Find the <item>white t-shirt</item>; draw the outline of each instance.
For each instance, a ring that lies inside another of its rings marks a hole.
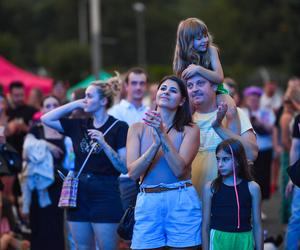
[[[274,126],[276,117],[272,109],[268,108],[259,108],[257,111],[253,112],[251,112],[252,115],[261,122],[269,126]],[[261,135],[257,133],[257,144],[260,151],[265,150],[271,149],[273,146],[272,134],[266,135]],[[249,109],[243,109],[244,111],[248,116],[249,118],[250,114],[248,110]]]
[[[195,112],[193,116],[193,121],[197,124],[200,129],[200,143],[199,152],[204,151],[214,151],[219,143],[223,141],[223,140],[215,131],[212,127],[212,123],[216,118],[217,110],[214,111],[209,113],[201,113]],[[241,108],[237,108],[238,114],[240,120],[241,128],[241,135],[250,129],[253,130],[253,128],[250,121],[248,116],[247,115]]]
[[[193,116],[193,121],[197,124],[200,129],[200,146],[197,154],[192,164],[192,182],[200,196],[204,185],[209,181],[211,181],[217,177],[217,164],[215,150],[219,143],[224,140],[216,133],[211,124],[216,118],[217,110],[214,111],[209,113],[201,113],[195,112]],[[244,111],[237,107],[238,115],[240,120],[241,128],[241,135],[249,130],[253,130],[251,123],[247,115]],[[226,118],[222,121],[225,123]]]
[[[125,121],[129,126],[136,122],[140,122],[143,120],[141,119],[145,117],[145,112],[150,109],[147,106],[143,105],[138,108],[137,108],[132,104],[123,98],[120,102],[121,103],[116,104],[111,108],[108,110],[108,114],[109,114],[122,121]]]
[[[260,99],[260,106],[261,108],[265,108],[274,110],[278,110],[282,104],[282,94],[281,94],[278,92],[277,92],[271,97],[266,96],[268,95],[263,94]]]

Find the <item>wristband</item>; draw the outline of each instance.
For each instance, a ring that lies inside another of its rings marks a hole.
[[[224,87],[223,83],[219,84],[218,84],[217,90],[216,92],[217,96],[219,94],[229,94],[229,90],[228,90],[225,88]]]

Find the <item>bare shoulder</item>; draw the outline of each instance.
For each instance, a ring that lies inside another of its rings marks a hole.
[[[132,135],[133,134],[140,134],[142,131],[145,125],[144,123],[138,122],[137,123],[133,123],[131,126],[130,124],[129,131]]]
[[[260,194],[260,188],[259,184],[254,181],[252,181],[248,182],[248,184],[249,190],[252,195],[255,195]]]
[[[184,129],[184,133],[192,136],[199,136],[200,132],[200,131],[199,127],[195,124],[190,125],[192,126],[185,126]]]
[[[216,46],[212,45],[210,45],[209,48],[209,52],[214,55],[218,55],[218,48]]]

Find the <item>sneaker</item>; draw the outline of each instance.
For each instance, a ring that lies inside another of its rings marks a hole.
[[[261,217],[262,221],[266,220],[267,219],[267,215],[262,211],[261,213]]]

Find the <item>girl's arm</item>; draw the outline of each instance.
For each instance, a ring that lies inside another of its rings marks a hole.
[[[210,228],[211,208],[211,203],[212,197],[211,186],[211,182],[209,182],[205,184],[203,191],[203,198],[202,202],[203,206],[202,215],[202,249],[205,250],[209,250],[210,240]]]
[[[292,118],[291,114],[287,113],[283,113],[281,118],[280,121],[281,135],[281,139],[283,147],[286,151],[289,151],[291,146],[291,136],[290,129],[289,125]]]
[[[141,138],[144,124],[140,123],[135,123],[129,127],[126,146],[127,150],[127,157],[126,155],[129,178],[136,180],[145,173],[145,172],[153,160],[161,144],[159,137],[155,130],[153,128],[153,142],[149,148],[147,149],[145,153],[141,155]]]
[[[223,71],[219,57],[219,55],[216,47],[212,46],[208,47],[209,52],[211,61],[212,70],[206,68],[202,66],[194,64],[190,64],[182,73],[182,78],[187,79],[191,77],[195,74],[198,73],[205,78],[215,83],[222,83],[224,79],[224,76]]]
[[[179,177],[185,174],[187,168],[185,167],[190,166],[198,151],[200,144],[200,131],[197,125],[190,126],[186,126],[185,128],[183,140],[180,146],[179,153],[170,139],[169,135],[163,130],[158,130],[159,135],[161,140],[162,148],[164,156],[175,176]]]
[[[255,249],[258,250],[263,250],[263,235],[261,219],[261,193],[259,185],[255,182],[253,181],[248,184],[252,199],[252,205],[253,229],[255,244]]]
[[[73,102],[68,103],[49,112],[45,114],[41,117],[41,121],[46,125],[58,131],[59,132],[63,133],[64,131],[59,120],[61,118],[72,112],[75,109],[82,108],[83,110],[84,106],[84,99],[80,99]]]

